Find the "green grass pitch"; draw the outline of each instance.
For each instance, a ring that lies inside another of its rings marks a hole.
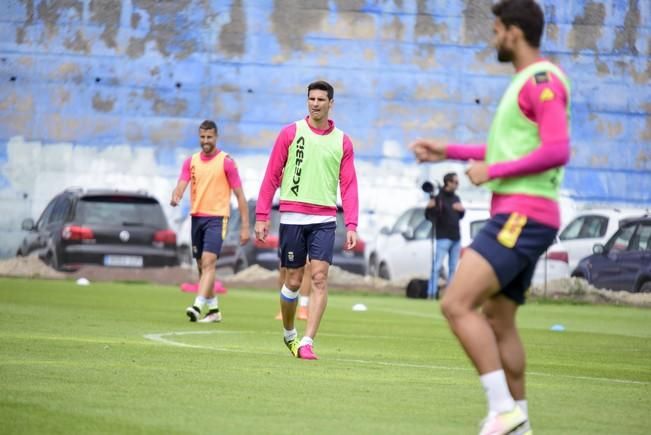
[[[217,434],[475,434],[485,411],[485,399],[476,374],[439,313],[438,303],[393,297],[332,293],[315,347],[319,361],[304,361],[292,358],[282,342],[281,323],[273,319],[278,309],[277,291],[233,289],[219,299],[225,322],[207,325],[188,323],[184,311],[194,298],[175,287],[133,283],[93,283],[85,288],[69,281],[0,279],[0,433],[5,434]],[[518,320],[528,355],[528,394],[531,422],[536,434],[648,434],[651,430],[651,309],[532,302],[521,309]],[[368,312],[352,312],[354,303],[366,303]],[[557,322],[566,326],[564,333],[548,330]],[[305,322],[297,322],[300,335]]]

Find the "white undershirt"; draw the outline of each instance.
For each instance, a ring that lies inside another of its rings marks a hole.
[[[280,221],[281,224],[299,225],[322,224],[320,223],[336,222],[336,216],[316,215],[307,214],[294,212],[281,212]]]

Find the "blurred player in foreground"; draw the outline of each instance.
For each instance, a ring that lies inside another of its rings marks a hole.
[[[491,7],[495,16],[493,42],[500,62],[511,62],[517,71],[500,102],[493,120],[486,145],[477,146],[447,145],[428,140],[418,140],[410,145],[420,162],[454,159],[470,161],[466,174],[475,185],[484,185],[492,191],[491,218],[474,240],[462,258],[458,269],[441,302],[441,309],[454,333],[477,370],[488,401],[488,415],[482,423],[480,434],[531,434],[531,426],[528,419],[528,406],[525,396],[525,352],[515,324],[516,310],[523,303],[538,259],[552,243],[560,224],[558,195],[563,176],[563,167],[569,159],[569,80],[557,66],[541,58],[539,47],[544,25],[543,11],[533,0],[503,0]]]

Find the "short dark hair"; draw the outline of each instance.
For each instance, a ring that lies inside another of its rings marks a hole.
[[[326,91],[328,96],[328,100],[332,100],[334,96],[334,90],[333,86],[328,83],[328,82],[321,80],[310,83],[308,86],[308,97],[310,92],[310,91],[315,89],[318,90]]]
[[[210,120],[205,120],[200,124],[199,129],[204,130],[211,130],[211,129],[215,130],[216,135],[218,133],[218,129],[216,124],[214,121]]]
[[[536,48],[540,47],[540,42],[544,27],[544,15],[542,10],[535,0],[502,0],[492,6],[492,11],[495,16],[500,19],[507,28],[514,25],[520,28],[524,35],[526,40],[531,46]]]
[[[453,172],[449,172],[451,173],[446,173],[443,178],[444,185],[446,185],[453,180],[456,176],[457,178],[457,174]]]

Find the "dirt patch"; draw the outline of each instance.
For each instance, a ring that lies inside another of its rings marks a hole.
[[[185,282],[197,282],[198,274],[195,267],[179,267],[145,268],[140,269],[96,266],[84,266],[74,272],[58,272],[46,265],[36,255],[27,257],[18,257],[0,261],[0,276],[31,278],[58,279],[72,279],[85,278],[91,282],[148,282],[164,285],[179,285]],[[382,293],[404,294],[404,289],[379,278],[366,277],[345,271],[333,265],[329,272],[329,287],[338,290],[357,290]],[[278,271],[273,271],[254,265],[237,274],[233,274],[227,269],[217,269],[217,279],[221,281],[225,287],[239,287],[269,289],[277,289]]]
[[[26,257],[19,257],[11,258],[6,260],[0,261],[0,276],[11,277],[39,278],[46,279],[64,279],[68,276],[64,273],[58,272],[51,268],[40,260],[35,256],[30,256]]]
[[[546,288],[543,285],[533,286],[530,291],[533,297],[584,302],[589,303],[617,304],[641,307],[651,307],[651,293],[633,293],[625,291],[616,291],[596,288],[589,284],[586,280],[579,278],[567,278],[548,282]]]
[[[75,272],[67,273],[55,271],[35,256],[12,258],[0,261],[0,276],[47,279],[72,279],[85,278],[92,282],[148,282],[164,285],[179,285],[185,282],[196,282],[199,278],[195,268],[183,267],[146,268],[142,269],[105,267],[99,266],[85,266]],[[531,297],[548,299],[645,307],[651,307],[651,293],[636,293],[598,289],[579,278],[569,278],[547,282],[547,287],[540,285],[531,288]],[[386,280],[349,273],[333,265],[329,272],[329,288],[339,291],[358,291],[381,294],[405,295],[405,289]],[[277,289],[278,272],[265,269],[259,266],[254,265],[237,274],[232,274],[226,269],[218,269],[217,276],[225,287],[240,287],[266,289]]]
[[[329,270],[328,279],[328,285],[330,289],[343,290],[368,291],[378,293],[404,294],[404,288],[394,285],[388,281],[376,278],[350,273],[336,266],[331,266]],[[255,288],[271,288],[275,289],[278,285],[278,272],[265,269],[257,265],[253,265],[237,274],[231,275],[221,275],[220,280],[227,286],[231,286]]]
[[[148,282],[163,285],[179,285],[185,282],[193,282],[197,280],[198,273],[190,268],[177,267],[145,268],[140,269],[134,268],[126,268],[95,266],[85,266],[67,276],[77,279],[82,277],[87,279],[91,282]]]
[[[92,282],[119,281],[135,281],[150,282],[160,284],[176,284],[196,280],[196,271],[187,268],[177,267],[151,268],[140,269],[128,268],[113,268],[98,266],[85,266],[74,272],[59,272],[44,263],[36,256],[16,257],[0,261],[0,276],[13,277],[51,279],[72,279],[85,278]]]

